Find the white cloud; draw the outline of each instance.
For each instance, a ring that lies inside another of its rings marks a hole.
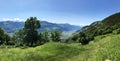
[[[11,21],[20,22],[24,22],[26,20],[19,18],[2,18],[2,21]]]

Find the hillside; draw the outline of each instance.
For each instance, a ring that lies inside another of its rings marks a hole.
[[[101,21],[96,21],[96,22],[94,22],[91,25],[83,27],[83,28],[75,33],[70,37],[74,41],[74,40],[79,40],[81,42],[81,40],[78,39],[80,38],[80,35],[84,34],[85,36],[84,38],[86,38],[86,41],[84,42],[82,41],[82,43],[84,43],[87,44],[89,41],[93,40],[95,36],[104,35],[106,34],[112,33],[114,30],[118,30],[116,32],[118,32],[119,33],[119,28],[120,28],[120,13],[117,13],[107,17]],[[81,37],[83,37],[81,36]]]
[[[73,60],[78,61],[106,61],[104,60],[118,61],[120,60],[119,55],[120,57],[120,50],[119,52],[120,48],[119,49],[120,43],[119,45],[120,41],[120,35],[116,35],[108,34],[109,35],[104,35],[95,37],[95,39],[91,41],[88,45],[82,47],[86,49],[85,51],[81,51],[83,52],[77,56],[76,56],[70,61],[75,61]]]
[[[106,30],[106,32],[103,32],[103,34],[107,33],[108,32],[108,33],[115,29],[118,28],[119,28],[120,22],[120,13],[115,13],[117,14],[114,14],[110,16],[109,16],[101,21],[97,21],[88,26],[88,27],[82,30],[88,33],[95,33],[96,31],[96,33],[100,31],[101,29],[101,31],[105,31]],[[107,31],[108,30],[112,30],[111,31]]]
[[[41,21],[41,27],[38,31],[40,32],[46,30],[51,31],[55,29],[57,29],[61,31],[75,31],[81,28],[82,27],[68,24],[60,24],[52,23],[45,21]],[[3,21],[1,22],[0,23],[0,27],[2,27],[3,28],[5,32],[9,33],[13,33],[18,30],[24,27],[24,22],[19,22],[7,21]]]
[[[17,61],[15,60],[20,61],[104,61],[108,59],[114,61],[118,61],[120,60],[119,56],[120,58],[120,47],[119,49],[120,43],[119,45],[120,41],[120,35],[107,34],[109,35],[104,35],[95,37],[95,40],[91,41],[88,45],[84,46],[83,46],[78,43],[74,43],[70,44],[61,43],[57,42],[59,43],[51,42],[47,43],[41,46],[39,46],[32,48],[33,47],[25,48],[0,48],[1,49],[0,52],[0,61],[8,61],[6,60],[13,61]]]

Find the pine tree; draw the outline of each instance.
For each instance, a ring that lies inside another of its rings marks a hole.
[[[25,23],[24,28],[25,34],[24,43],[29,46],[32,46],[37,43],[38,38],[38,34],[37,29],[40,28],[40,21],[36,19],[38,18],[35,17],[31,17],[27,19]]]
[[[4,31],[0,28],[0,44],[3,44],[4,40],[3,42],[4,38],[3,40],[4,35]]]

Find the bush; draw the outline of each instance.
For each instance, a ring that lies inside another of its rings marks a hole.
[[[61,35],[62,35],[61,31],[60,31],[56,29],[57,30],[53,30],[51,33],[51,40],[55,42],[60,42],[61,40]]]
[[[118,28],[118,29],[113,31],[113,34],[120,34],[120,28]]]

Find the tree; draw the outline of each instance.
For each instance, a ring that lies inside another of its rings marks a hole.
[[[50,41],[50,36],[48,31],[46,30],[40,33],[38,39],[39,37],[39,39],[38,43],[41,44],[45,43]]]
[[[80,32],[79,35],[79,39],[78,37],[79,42],[83,45],[88,44],[89,40],[86,38],[88,38],[85,34],[84,32]]]
[[[4,40],[3,38],[4,36],[4,32],[0,27],[0,44],[3,44]]]
[[[27,19],[25,23],[24,28],[25,34],[24,43],[29,46],[32,46],[37,43],[38,38],[38,34],[37,29],[40,28],[40,21],[36,19],[38,18],[35,17],[31,17]]]
[[[12,40],[16,46],[23,46],[24,45],[23,41],[24,43],[24,38],[25,34],[24,36],[24,31],[25,30],[21,29],[20,30],[14,33],[12,37]]]
[[[6,33],[4,33],[3,39],[4,41],[2,42],[6,45],[9,45],[10,41],[10,36]]]
[[[51,33],[51,40],[56,42],[61,41],[61,37],[62,33],[58,30],[53,30]]]
[[[5,31],[0,28],[0,45],[3,44],[4,44],[8,45],[10,40],[10,37],[7,33],[3,32]]]

